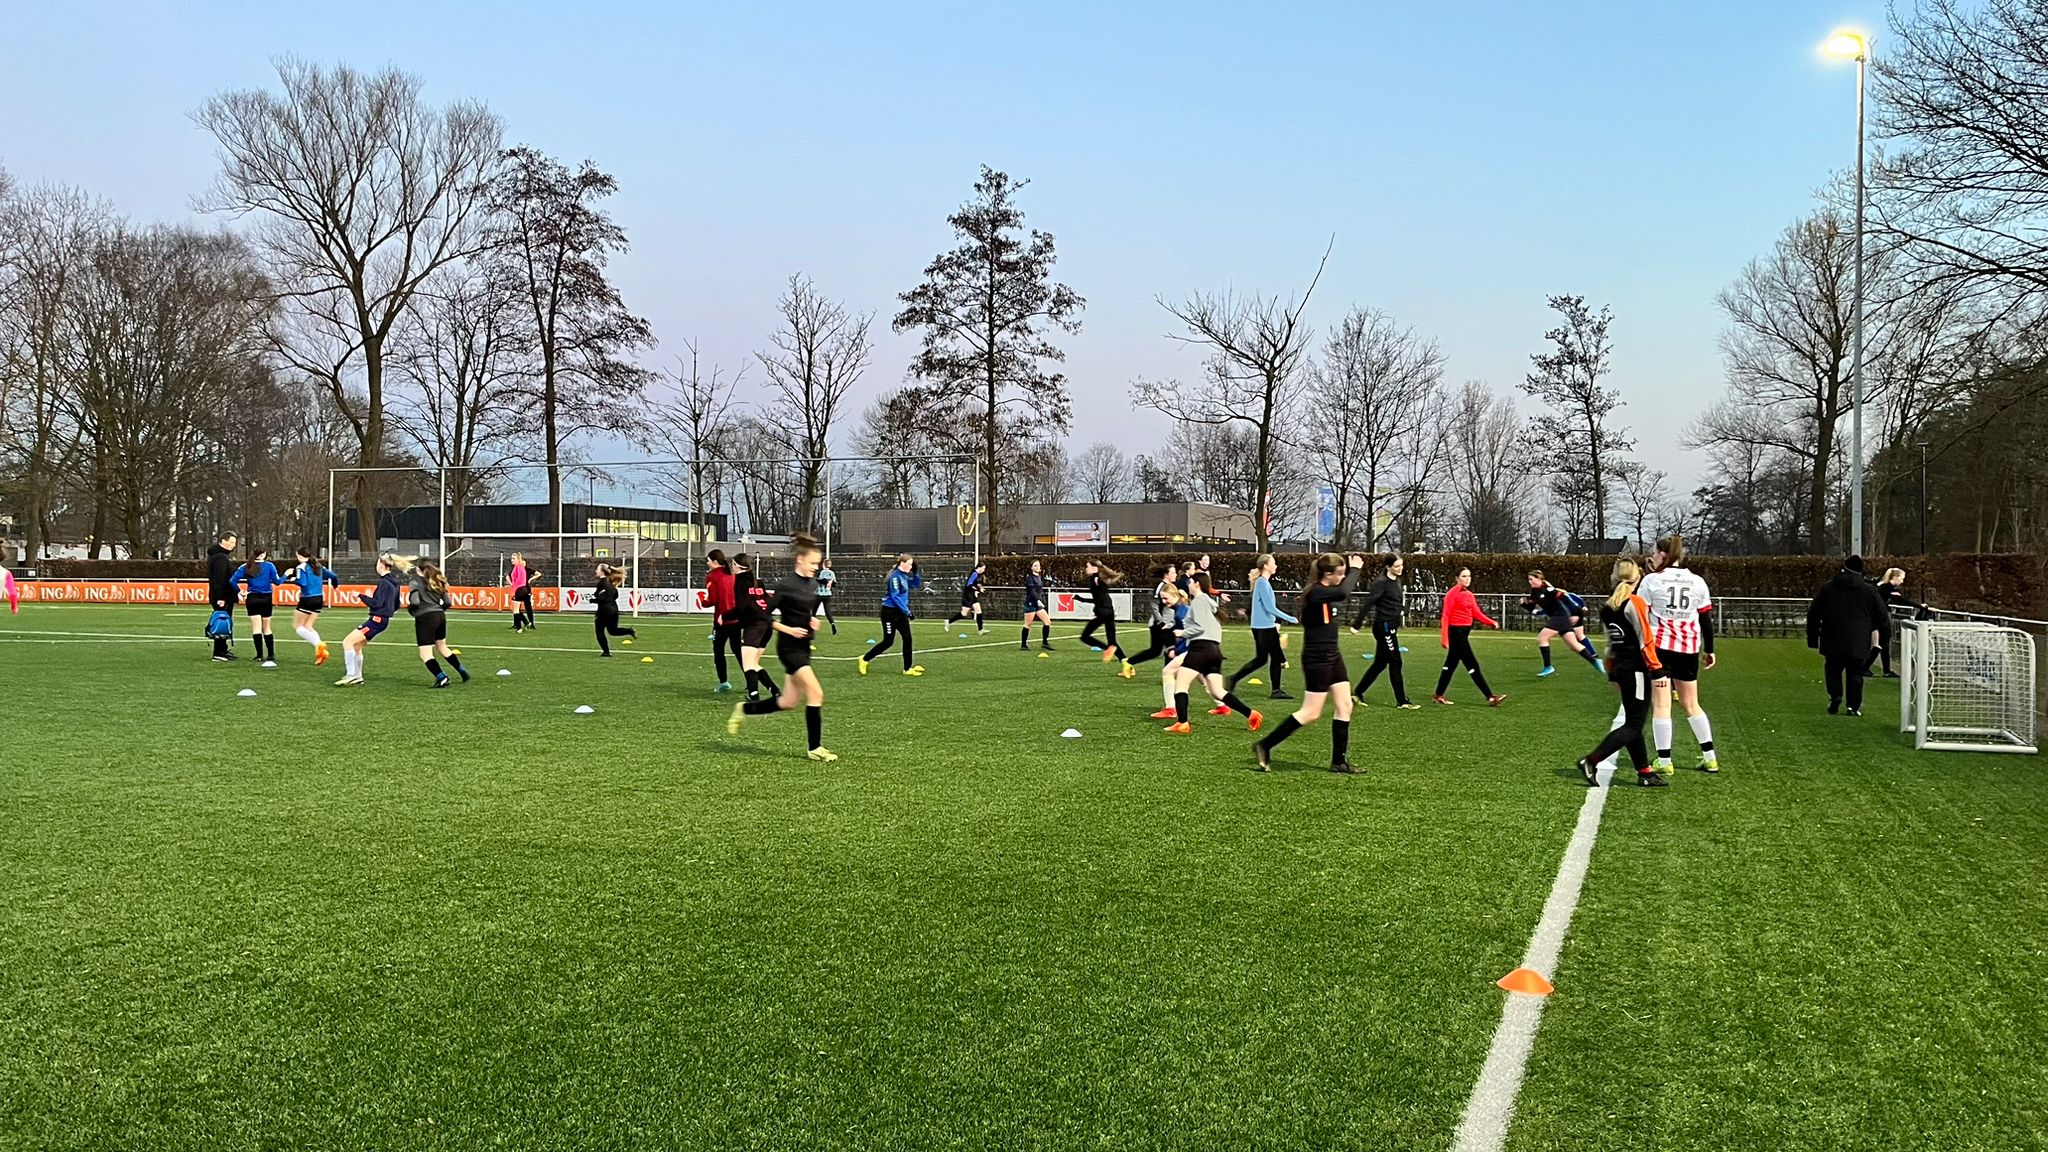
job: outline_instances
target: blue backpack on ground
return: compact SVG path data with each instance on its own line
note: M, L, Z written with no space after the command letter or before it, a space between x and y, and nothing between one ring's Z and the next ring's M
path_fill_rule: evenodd
M210 640L232 638L232 615L225 609L216 609L210 616L205 629L205 637Z

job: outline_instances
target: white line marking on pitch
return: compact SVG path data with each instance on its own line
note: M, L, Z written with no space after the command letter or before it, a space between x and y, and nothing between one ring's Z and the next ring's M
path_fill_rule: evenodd
M1499 1025L1454 1137L1453 1152L1497 1152L1504 1147L1515 1110L1516 1102L1547 997L1508 991ZM1554 981L1555 966L1574 913L1588 868L1613 774L1610 768L1599 772L1599 786L1588 790L1555 880L1521 964Z

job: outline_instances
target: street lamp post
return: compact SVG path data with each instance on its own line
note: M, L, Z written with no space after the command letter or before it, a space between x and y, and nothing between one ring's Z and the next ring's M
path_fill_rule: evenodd
M1869 38L1862 33L1844 30L1833 34L1824 45L1824 52L1836 58L1853 60L1857 67L1857 135L1855 189L1855 214L1852 363L1851 552L1860 555L1863 549L1864 454L1863 450L1865 279L1865 135L1866 75L1871 53Z

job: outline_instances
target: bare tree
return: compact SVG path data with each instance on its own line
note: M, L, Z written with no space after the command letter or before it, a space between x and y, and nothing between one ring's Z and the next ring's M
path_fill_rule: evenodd
M1630 460L1616 463L1615 474L1622 487L1626 509L1632 521L1634 547L1647 552L1651 541L1662 525L1658 522L1670 497L1666 482L1668 474L1663 471L1650 469L1640 461Z
M1532 423L1536 446L1553 479L1553 488L1568 519L1589 515L1593 536L1606 538L1611 469L1617 457L1634 446L1622 430L1611 426L1612 413L1622 403L1618 391L1600 386L1611 367L1611 346L1608 336L1612 315L1606 306L1594 313L1581 296L1550 296L1548 305L1562 317L1562 323L1544 334L1553 350L1530 356L1534 368L1521 387L1545 407Z
M529 147L507 150L491 187L490 268L493 282L522 300L529 315L532 363L526 377L533 382L544 463L547 467L551 521L560 532L564 447L588 431L631 434L639 429L641 397L654 374L626 357L655 345L649 323L628 311L606 271L609 258L628 249L626 233L597 204L617 191L616 181L587 162L574 170Z
M1082 496L1092 503L1112 503L1129 499L1133 478L1131 463L1116 445L1103 441L1094 442L1074 459L1073 466Z
M1317 393L1325 402L1313 427L1303 429L1305 444L1322 478L1333 487L1336 499L1336 541L1370 548L1377 545L1382 513L1391 522L1426 488L1431 467L1441 455L1430 417L1441 409L1444 356L1436 344L1377 311L1354 308L1325 341Z
M498 156L501 125L480 103L459 102L437 111L421 102L419 79L391 68L372 75L287 60L277 65L282 91L228 91L209 100L196 118L218 143L223 173L202 208L258 217L253 236L264 257L281 307L271 340L275 352L295 373L323 385L356 434L360 467L378 467L386 444L386 344L415 292L435 271L474 252L485 185ZM359 472L355 483L360 535L365 549L375 549L374 489L371 475Z
M0 299L0 442L9 458L7 493L21 520L28 559L38 559L53 530L63 482L83 447L69 395L76 358L67 321L87 280L92 255L114 220L106 206L73 189L46 187L19 193L0 203L0 255L11 272L7 295Z
M1698 446L1761 432L1775 450L1800 460L1808 476L1805 521L1806 549L1824 553L1829 545L1828 516L1839 421L1852 409L1850 346L1855 323L1853 292L1855 249L1853 227L1834 210L1824 210L1787 228L1769 257L1750 262L1736 283L1721 293L1717 302L1730 324L1721 341L1727 365L1730 405L1710 411L1688 434L1689 445ZM1866 356L1873 362L1886 356L1882 305L1866 328ZM1882 260L1869 294L1882 301L1885 292ZM1722 428L1731 414L1740 414L1733 427ZM1882 382L1869 373L1868 384ZM1750 418L1761 410L1764 420Z
M910 369L912 375L972 401L965 409L978 435L989 538L994 541L1007 526L1002 510L1003 472L1009 461L998 448L1006 414L1018 413L1038 436L1065 431L1072 413L1064 374L1044 371L1040 362L1063 362L1064 354L1048 337L1054 331L1078 333L1084 298L1051 278L1055 258L1053 235L1035 229L1023 236L1024 217L1013 198L1028 183L983 166L973 198L947 219L961 243L926 266L923 283L898 297L904 306L892 323L896 331L922 330L922 346Z
M400 397L394 423L429 462L447 469L448 514L460 532L469 500L486 490L496 474L491 465L507 462L535 435L534 404L526 369L531 351L531 333L521 299L483 276L452 268L434 279L411 301L411 320L396 331L391 358L396 374L411 383L408 393Z
M1895 20L1887 49L1876 57L1877 89L1873 102L1879 128L1896 142L1876 167L1878 226L1893 239L1912 243L1921 283L1960 282L1997 294L2037 295L2048 288L2048 236L2041 227L2048 204L2048 153L2041 148L2041 125L2048 116L2048 89L2039 80L2048 70L2048 0L1993 0L1965 5L1953 0L1927 0Z
M1466 547L1479 552L1515 552L1528 542L1528 468L1522 421L1510 396L1496 393L1479 381L1467 381L1458 395L1450 427L1454 430L1453 452L1462 466L1452 472L1452 491Z
M969 476L953 463L921 458L943 455L979 455L963 412L967 403L959 392L932 385L909 385L884 395L864 411L854 442L855 450L872 458L867 491L860 496L879 507L928 507L942 504L955 505L967 501L974 491Z
M1327 249L1306 289L1294 299L1197 293L1178 305L1159 302L1186 330L1175 339L1208 350L1203 382L1185 386L1177 381L1135 381L1132 390L1134 404L1163 412L1178 423L1233 427L1250 433L1248 473L1257 545L1263 550L1271 545L1271 498L1280 451L1308 375L1304 370L1313 333L1302 316L1328 261Z
M869 337L870 315L848 313L841 305L821 297L808 277L792 276L778 305L782 325L770 338L773 350L756 354L766 373L771 397L767 412L784 431L791 449L799 459L801 494L798 522L805 527L816 526L832 432L846 397L869 365L872 349Z
M719 458L725 453L732 438L735 415L734 392L745 370L728 377L715 364L707 375L702 368L696 343L686 341L688 360L678 357L674 370L663 375L669 396L655 406L645 432L651 445L674 457L690 461L671 495L691 508L693 516L705 511L721 511L723 506L715 478ZM702 521L695 536L703 539Z

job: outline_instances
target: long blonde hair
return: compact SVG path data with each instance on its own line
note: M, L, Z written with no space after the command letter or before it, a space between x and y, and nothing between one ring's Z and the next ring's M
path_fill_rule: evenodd
M1607 602L1609 608L1620 609L1634 593L1641 576L1641 570L1636 561L1625 556L1616 560L1611 571L1610 579L1615 585L1614 591Z
M414 566L413 558L402 556L394 552L387 552L380 557L380 561L389 569L402 575L410 573Z

